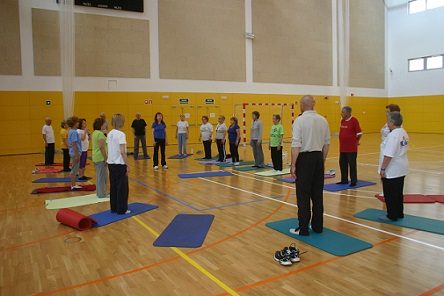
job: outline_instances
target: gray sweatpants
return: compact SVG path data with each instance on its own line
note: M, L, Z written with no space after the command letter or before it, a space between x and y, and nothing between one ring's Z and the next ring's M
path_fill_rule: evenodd
M250 143L253 149L253 154L255 162L255 166L264 167L264 154L262 148L262 144L258 146L258 144L257 146L258 140L251 140Z
M101 198L106 197L106 189L105 191L107 180L107 168L104 161L100 162L94 162L94 164L96 171L96 191L97 197Z

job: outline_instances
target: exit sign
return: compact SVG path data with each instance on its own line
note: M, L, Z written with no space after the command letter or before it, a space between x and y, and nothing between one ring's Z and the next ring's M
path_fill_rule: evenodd
M179 98L179 104L182 104L180 105L185 104L189 104L189 99L187 98Z
M212 98L206 98L205 100L205 104L214 104L214 99Z

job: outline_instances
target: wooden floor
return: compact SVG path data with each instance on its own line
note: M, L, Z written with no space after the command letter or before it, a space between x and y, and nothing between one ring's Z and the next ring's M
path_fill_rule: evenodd
M218 166L203 166L191 157L183 160L167 159L168 170L152 171L152 160L131 161L130 186L130 202L141 202L159 205L158 209L99 228L80 232L58 223L55 218L57 210L46 210L44 200L87 194L73 192L31 195L33 189L48 184L33 184L32 180L46 175L31 175L35 164L42 161L43 155L5 156L0 158L3 169L0 173L0 288L1 295L221 295L444 295L444 236L355 218L353 214L368 208L385 209L384 204L373 196L383 191L377 174L380 134L367 134L362 139L358 159L358 175L361 180L375 181L377 185L334 193L325 192L325 226L329 228L372 243L373 248L343 257L337 257L292 239L265 226L267 222L296 217L294 185L281 182L273 178L258 177L249 172L241 172L231 177L180 179L178 173L218 170ZM444 194L444 135L410 134L410 174L406 177L405 193ZM203 213L214 214L215 218L203 246L198 249L181 249L154 247L152 243L178 213ZM273 260L274 252L294 242L303 253L300 263L285 268ZM405 204L406 214L444 220L444 204ZM338 137L333 137L326 168L338 171ZM110 209L106 202L72 209L87 215ZM240 148L241 159L252 160L251 147ZM176 154L177 146L167 146L167 155ZM94 165L88 165L86 175L95 176ZM202 149L201 144L189 145L195 152ZM338 176L325 182L338 182ZM266 162L271 158L266 149ZM56 161L61 161L61 155L56 155ZM291 150L288 142L284 150ZM81 242L73 243L78 236Z

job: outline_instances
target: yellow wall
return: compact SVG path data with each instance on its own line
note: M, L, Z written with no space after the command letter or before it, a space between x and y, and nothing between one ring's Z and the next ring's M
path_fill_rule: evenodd
M124 130L127 135L129 147L132 147L133 139L130 126L136 112L140 112L147 123L149 133L147 139L148 145L152 145L152 140L150 127L156 112L162 112L167 126L167 131L170 144L177 144L174 136L177 122L181 113L189 114L190 134L189 143L197 142L202 116L214 113L215 117L209 119L211 123L216 124L218 114L225 115L227 125L233 113L239 120L239 124L242 128L242 103L297 103L302 95L195 93L141 92L76 92L75 97L74 115L86 118L90 130L94 120L101 112L105 112L110 125L112 114L121 113L125 115L127 120ZM60 121L64 118L62 92L49 92L5 91L0 93L0 122L3 127L0 133L0 155L31 153L41 153L44 149L41 131L45 117L52 117L56 138L56 148L60 148L59 132ZM353 110L353 115L359 120L364 133L378 132L385 122L385 106L389 103L399 104L404 118L404 126L408 132L433 133L444 133L444 95L436 96L387 98L365 97L349 97L347 103ZM246 106L246 121L247 139L249 139L249 128L251 124L251 112L256 110L260 112L264 127L264 141L268 141L268 134L272 124L272 114L283 114L284 138L291 139L291 108L274 106ZM332 134L339 132L340 118L339 96L317 95L316 111L328 120ZM179 98L189 98L189 105L179 105ZM214 105L205 105L205 99L214 99ZM300 112L299 105L295 105L295 118ZM51 106L46 106L46 100L51 100Z

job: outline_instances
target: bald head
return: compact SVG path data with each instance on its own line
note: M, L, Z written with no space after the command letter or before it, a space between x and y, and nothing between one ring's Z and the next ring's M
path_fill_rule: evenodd
M141 116L140 112L137 112L136 114L136 118L139 119L141 118Z
M311 95L306 95L301 98L300 103L301 112L303 113L305 111L310 110L314 110L315 102L315 100L313 96Z
M47 118L45 119L46 125L51 125L52 121L51 118Z

